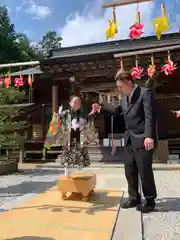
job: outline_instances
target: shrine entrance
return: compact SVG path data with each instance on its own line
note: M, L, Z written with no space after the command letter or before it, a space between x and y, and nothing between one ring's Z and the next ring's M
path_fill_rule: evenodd
M47 59L42 60L40 64L42 71L52 74L51 82L52 86L52 112L57 111L59 104L63 103L62 95L64 95L66 88L67 93L72 87L72 85L76 85L85 96L88 95L88 99L85 100L90 110L91 104L104 97L113 104L117 104L118 98L116 100L117 93L114 78L117 71L121 66L122 60L123 58L123 65L125 70L131 70L132 66L136 66L138 60L138 64L146 70L151 62L151 56L153 55L154 64L156 65L156 74L154 84L156 87L156 94L157 102L159 102L157 112L158 118L163 118L158 120L158 133L159 139L166 142L165 148L168 150L168 146L167 142L170 137L180 137L180 128L170 122L173 118L173 122L177 121L170 110L179 110L171 108L170 103L173 100L168 100L168 104L165 104L164 98L169 98L170 93L173 95L180 95L178 76L179 74L178 70L174 72L170 77L161 72L161 66L163 66L169 55L169 51L174 62L178 63L180 58L179 50L180 48L180 40L178 34L168 34L162 36L161 41L157 40L154 36L148 37L134 41L124 40L80 46L56 49L51 51L51 56ZM101 143L106 139L111 132L123 132L123 126L118 124L112 124L112 120L110 116L104 116L100 114L95 121ZM147 79L146 72L140 81L138 79L138 84L143 86ZM162 108L161 103L166 111L171 114L168 118L164 117L164 114L160 114ZM164 157L160 157L160 161L166 162L168 158L168 152ZM118 119L113 119L113 123L121 121ZM114 129L115 125L119 126L120 129ZM63 100L68 103L68 98Z

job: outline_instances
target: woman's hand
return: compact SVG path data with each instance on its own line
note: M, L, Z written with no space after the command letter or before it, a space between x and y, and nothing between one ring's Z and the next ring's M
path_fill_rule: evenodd
M96 103L92 104L92 109L90 113L88 114L90 115L94 115L95 113L99 113L101 109L101 105L99 103Z

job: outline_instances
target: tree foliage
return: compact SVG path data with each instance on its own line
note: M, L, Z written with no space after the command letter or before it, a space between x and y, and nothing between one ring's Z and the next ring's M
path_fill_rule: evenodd
M3 64L3 63L22 62L36 60L47 56L50 49L55 48L60 48L62 39L55 31L49 31L43 36L41 41L37 44L32 46L28 37L24 34L20 33L16 33L14 24L12 24L8 13L8 9L4 6L0 6L0 63ZM23 120L22 116L27 116L27 110L26 108L27 104L23 105L23 103L26 97L26 93L21 89L11 86L7 89L4 85L0 85L0 148L4 145L19 144L22 139L23 138L21 134L23 130L27 127L27 122ZM7 73L9 69L0 69L1 74Z
M45 34L42 38L42 39L39 43L32 45L30 41L26 35L21 33L16 33L15 31L15 27L11 22L9 17L8 10L5 6L0 6L0 62L2 63L21 62L35 60L46 57L47 56L50 49L55 48L59 48L61 45L62 37L58 36L58 34L54 31L50 31Z
M26 105L22 104L26 99L26 93L18 88L12 87L6 88L5 86L1 86L0 91L0 148L4 146L5 145L13 145L11 144L19 145L24 138L22 134L27 126L27 121L26 123L25 119L21 120L22 116L26 113Z
M61 47L62 37L57 35L56 31L50 31L48 32L43 36L41 41L36 45L34 47L35 50L40 57L46 57L48 54L50 49L59 48Z
M7 8L4 6L0 6L0 62L3 63L17 62L26 61L37 59L37 57L34 51L31 47L28 39L25 35L21 34L17 34L15 31L15 27L14 26L11 22L9 17Z

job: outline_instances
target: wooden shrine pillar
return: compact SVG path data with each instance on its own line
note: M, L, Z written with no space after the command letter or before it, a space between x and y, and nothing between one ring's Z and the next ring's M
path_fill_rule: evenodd
M29 87L28 100L29 103L34 103L34 88L33 87Z
M55 111L57 114L58 110L58 86L54 84L52 87L52 115Z
M32 138L32 112L28 113L28 123L30 127L28 129L27 136L28 140L31 140ZM28 96L28 103L34 103L34 91L33 87L29 87Z
M158 144L156 150L155 148L153 159L153 163L163 163L167 164L168 162L169 157L169 153L168 140L158 140Z
M41 118L42 124L42 138L45 139L46 135L46 117L45 119L46 111L45 104L42 104L41 106L42 116L42 120Z

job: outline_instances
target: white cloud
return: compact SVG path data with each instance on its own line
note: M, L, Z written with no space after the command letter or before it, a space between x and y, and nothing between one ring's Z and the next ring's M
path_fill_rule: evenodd
M106 9L102 15L102 0L94 0L94 4L90 6L91 5L86 5L85 9L81 14L77 12L66 19L66 24L58 31L63 38L63 46L69 46L86 44L106 41L105 30L108 24L108 19L111 19L112 15L112 9ZM129 32L129 27L135 22L137 5L135 4L132 5L116 7L116 13L118 25L118 33L114 39L115 40L123 39L128 38ZM146 36L154 34L153 28L152 24L153 18L156 8L154 1L152 2L147 2L139 4L139 7L141 15L141 22L145 25L144 32L144 36ZM180 0L176 0L176 4L171 6L170 2L167 7L167 11L170 16L172 27L168 32L177 32L179 27L180 19L180 14L176 13L176 11L180 6ZM159 8L160 11L160 5Z
M74 15L67 19L65 26L59 30L59 32L63 38L63 46L69 46L85 44L106 41L105 30L107 27L108 22L107 20L111 18L112 14L112 9L106 9L102 15L102 4L101 6L102 1L98 0L95 0L94 5L90 8L86 7L85 11L82 12L82 14L76 13ZM129 27L135 22L136 16L136 8L137 6L133 4L133 5L117 7L116 12L117 22L119 26L118 29L118 33L114 40L128 38L129 31ZM141 13L141 21L145 26L144 32L144 36L150 35L153 31L152 22L152 17L154 5L152 2L139 4L139 8Z
M29 38L27 39L31 39L30 40L34 38L35 32L31 29L26 29L23 31L23 35L24 34Z
M32 18L38 20L36 19L40 20L45 19L51 15L53 11L52 10L52 9L45 5L41 5L36 3L35 1L31 0L24 0L23 4L25 7L25 11L31 15L32 15ZM19 10L18 8L17 10ZM21 11L21 8L20 9Z

